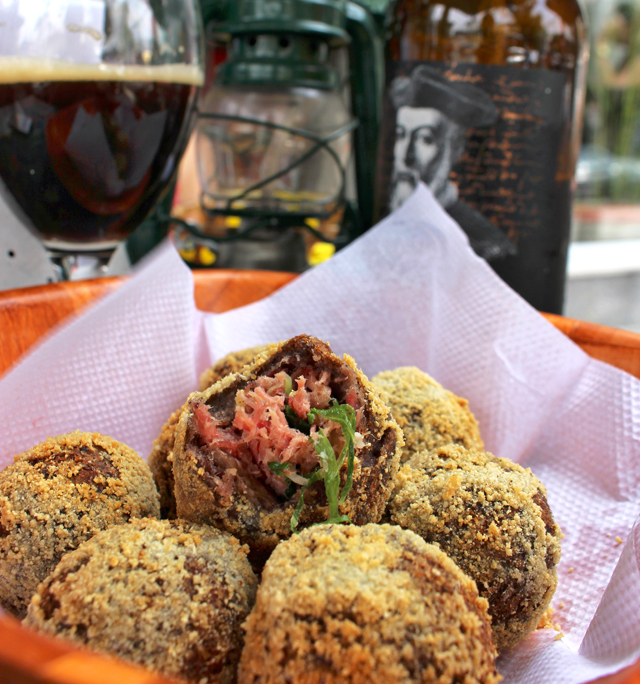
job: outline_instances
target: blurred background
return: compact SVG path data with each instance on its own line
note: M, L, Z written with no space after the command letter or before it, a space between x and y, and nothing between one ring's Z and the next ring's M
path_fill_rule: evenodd
M588 74L582 148L576 173L577 189L573 212L572 239L569 255L565 315L640 332L640 2L636 0L590 0L586 5L590 23L591 56Z
M640 332L640 0L586 0L585 4L590 26L590 57L583 125L582 147L577 168L564 312L566 316ZM55 276L40 244L20 223L8 207L0 202L0 220L6 229L0 232L0 290L51 282ZM182 162L177 186L163 201L163 211L188 219L212 222L201 211L202 168L198 174L195 136ZM336 249L331 242L337 235L342 217L332 217L329 207L320 218L306 221L313 230L301 238L305 240L304 259L294 264L283 262L282 270L303 270L330 257ZM108 271L113 274L126 273L137 260L166 234L167 225L152 218L139 227L126 244L117 249ZM186 260L195 267L242 266L219 249L209 248L206 242L194 243L187 234L178 244ZM218 217L210 229L213 236L233 230L242 220L228 215ZM379 22L386 8L386 0L364 1ZM216 41L208 36L209 79L216 67ZM355 174L346 161L345 192L349 198ZM211 11L211 4L202 3L203 15ZM265 267L278 266L278 261L265 261ZM80 262L77 277L83 276Z

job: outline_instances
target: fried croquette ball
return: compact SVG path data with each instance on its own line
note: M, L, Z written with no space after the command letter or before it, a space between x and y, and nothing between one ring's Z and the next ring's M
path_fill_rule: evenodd
M169 675L204 684L231 684L236 681L236 670L242 647L241 625L253 605L257 583L246 557L247 549L231 536L215 529L176 521L144 519L108 529L64 556L54 571L39 587L29 606L25 624L53 636L58 636Z
M339 507L339 514L348 516L356 525L379 521L384 512L399 465L401 434L377 391L349 357L338 358L326 343L309 336L301 335L285 342L267 347L256 361L239 372L227 376L203 393L193 393L180 418L172 459L178 517L225 529L252 548L252 559L258 568L280 540L291 536L291 519L302 494L303 505L298 523L302 526L329 520L330 511L324 481L311 481L301 494L308 480L320 467L317 446L323 431L337 459L346 441L340 425L326 416L311 414L312 424L307 421L311 410L335 409L335 403L352 407L355 417L353 485ZM346 459L337 475L340 487L345 487L348 465Z
M393 417L403 432L405 443L401 457L403 464L415 454L425 450L429 451L449 443L458 444L470 449L484 449L477 421L469 409L467 400L459 397L444 388L427 374L415 367L401 367L396 369L382 372L372 378L372 382L380 389L383 399L390 409Z
M185 404L173 413L163 427L160 434L153 444L152 450L147 461L154 477L160 498L161 518L176 519L176 506L172 468L173 450L178 421ZM250 362L254 360L265 347L259 346L231 353L223 357L210 368L203 373L200 379L200 390L203 391L230 373L238 371Z
M173 451L178 422L185 405L172 414L163 427L160 434L153 444L152 450L149 455L147 461L157 488L159 496L161 517L165 519L176 519L176 506L172 465L173 461Z
M266 344L261 346L253 347L230 353L220 359L210 368L203 373L200 378L200 392L205 390L227 375L240 371L244 366L252 362L266 348Z
M416 455L402 468L396 480L396 489L389 507L391 521L418 534L428 542L437 543L477 584L480 595L488 600L495 644L499 651L514 646L533 630L549 605L557 584L556 566L560 558L560 530L553 518L543 485L530 471L506 459L499 459L486 452L466 450L460 446L451 445Z
M416 535L395 526L369 524L363 527L326 525L310 528L280 544L267 561L254 608L245 625L245 646L240 662L238 684L385 684L436 683L494 684L499 681L486 603L478 594L475 584L438 547L427 544Z
M27 605L38 585L55 567L63 555L103 529L129 521L132 517L159 516L158 495L148 466L138 454L127 446L103 435L75 432L48 439L15 458L14 462L0 473L0 606L19 616L24 616Z

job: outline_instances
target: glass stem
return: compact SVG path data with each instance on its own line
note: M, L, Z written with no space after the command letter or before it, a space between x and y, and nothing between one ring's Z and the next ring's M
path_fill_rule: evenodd
M58 281L69 281L90 279L103 277L108 274L108 265L114 251L114 249L102 251L78 254L48 250L48 254L56 270Z

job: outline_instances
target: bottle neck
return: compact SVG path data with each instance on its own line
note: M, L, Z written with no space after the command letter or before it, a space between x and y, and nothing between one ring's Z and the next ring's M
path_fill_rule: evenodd
M578 62L584 59L585 29L583 15L577 0L548 0L534 4L501 0L448 0L424 3L418 0L398 0L390 9L387 19L387 59L395 61L433 61L509 65L519 68L537 68L572 71Z

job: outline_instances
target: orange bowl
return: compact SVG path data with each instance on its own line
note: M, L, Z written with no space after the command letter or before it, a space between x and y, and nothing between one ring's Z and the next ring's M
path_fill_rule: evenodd
M171 680L119 660L80 649L68 643L27 630L11 616L1 616L0 621L0 682L8 684L110 684L116 680L119 684L170 684ZM99 280L71 282L0 292L0 375L7 370L41 337L62 320L80 310L84 305L116 289L124 282L124 278L108 278ZM219 313L260 300L294 279L294 274L260 271L194 271L195 297L199 309ZM545 313L546 318L591 356L611 364L640 378L640 335ZM640 662L613 675L597 680L599 684L640 684Z

